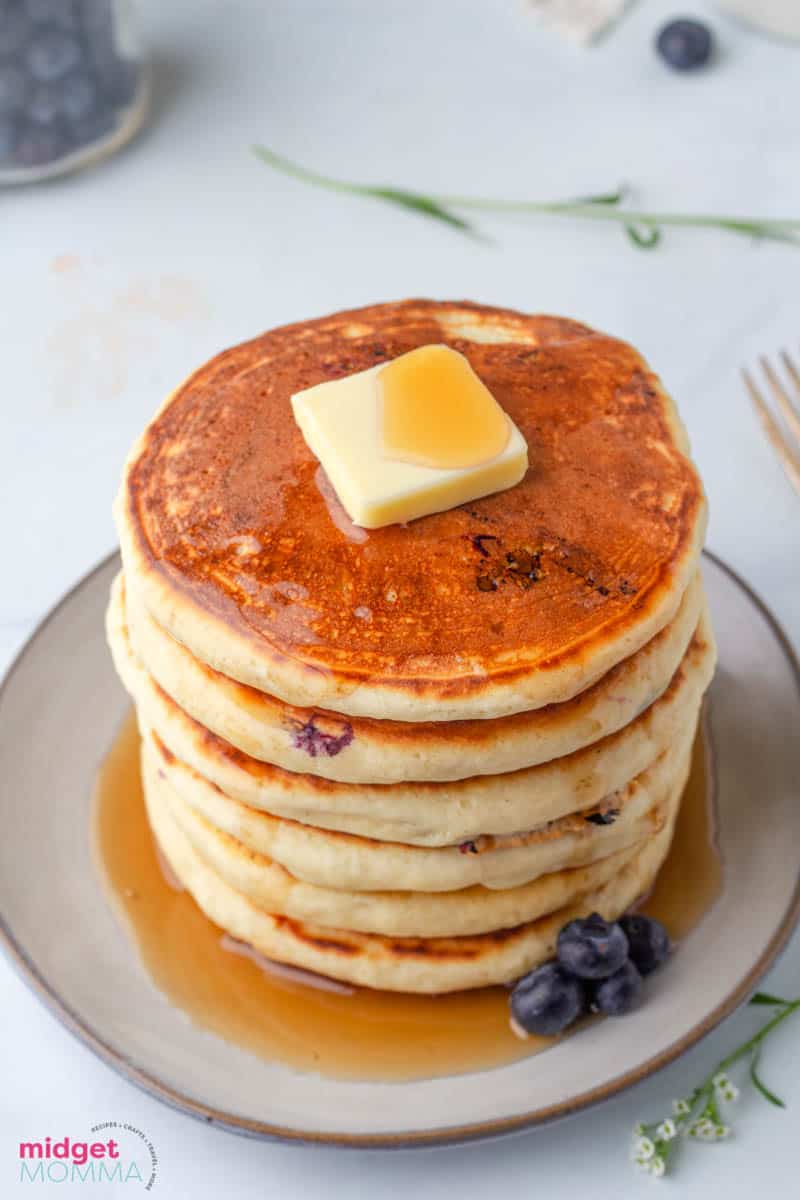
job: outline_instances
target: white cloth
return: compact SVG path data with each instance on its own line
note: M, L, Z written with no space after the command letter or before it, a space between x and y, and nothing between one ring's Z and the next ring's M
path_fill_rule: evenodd
M572 40L585 45L592 42L620 17L629 0L531 0L532 5L545 23Z

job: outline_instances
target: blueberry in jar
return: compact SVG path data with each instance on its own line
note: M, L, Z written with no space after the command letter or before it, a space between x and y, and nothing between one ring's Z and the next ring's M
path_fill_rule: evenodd
M96 0L84 11L84 33L88 55L94 75L109 103L121 107L130 104L135 96L139 75L137 65L119 54L115 32L113 7L110 0Z
M32 167L46 165L60 156L66 150L63 138L55 126L37 125L31 121L20 129L13 155L14 161L18 166Z
M82 57L82 50L79 41L67 33L54 29L46 28L34 35L26 51L26 62L31 75L36 80L43 83L50 83L65 76L79 65Z
M623 1016L630 1012L639 1001L642 988L642 977L631 961L627 959L621 967L607 978L597 981L594 987L592 999L592 1009L606 1016Z
M80 74L76 74L52 84L42 84L35 88L27 107L27 115L40 124L49 124L58 120L64 119L71 123L83 122L94 110L98 90L90 79Z
M114 129L114 120L113 111L102 107L96 109L83 118L69 122L69 133L76 146L95 142L109 134Z
M15 55L25 43L29 34L29 23L22 11L10 0L0 0L0 55Z
M516 1025L526 1032L540 1036L553 1036L561 1032L571 1024L586 1010L586 993L584 985L556 962L551 961L530 972L517 983L511 993L510 1003L512 1018Z
M670 22L662 28L657 38L656 45L658 52L664 61L675 70L685 71L696 69L706 64L711 56L713 44L711 33L707 26L697 21L686 19L678 19Z
M628 956L628 940L620 925L615 922L607 922L596 912L587 917L570 921L560 932L557 942L557 959L565 969L581 979L600 979L608 977L622 966Z
M63 29L73 29L77 26L76 9L72 0L23 0L23 10L28 19L35 24L44 24L53 25Z
M25 103L28 92L28 83L25 73L14 63L0 64L0 114L5 115L17 111L22 108Z
M60 115L60 103L55 87L51 85L40 85L34 89L26 108L27 115L35 122L42 125L49 125L56 121Z
M94 108L97 97L97 90L95 85L87 75L75 74L62 81L59 86L61 108L67 119L74 122L81 121L88 117Z
M647 976L667 959L671 950L670 938L665 928L659 921L640 914L631 914L620 919L620 924L628 940L630 958L642 976Z
M12 158L15 148L17 140L17 124L14 118L9 116L0 116L0 164L7 162Z

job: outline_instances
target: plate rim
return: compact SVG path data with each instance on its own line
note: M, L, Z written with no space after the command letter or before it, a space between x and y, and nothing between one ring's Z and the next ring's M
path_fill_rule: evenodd
M15 937L4 915L0 912L0 945L17 973L42 1004L66 1030L120 1076L169 1107L213 1127L255 1139L291 1145L313 1145L348 1149L401 1150L460 1145L521 1133L589 1109L629 1089L669 1065L705 1037L746 1000L786 946L800 919L800 876L776 930L749 971L720 1003L676 1041L630 1070L567 1100L511 1117L484 1120L433 1130L409 1130L398 1133L354 1134L296 1129L228 1113L191 1098L126 1058L77 1014L40 972ZM703 555L716 565L759 611L774 636L792 674L800 698L800 659L788 635L764 600L738 572L716 553L704 548ZM115 549L77 580L35 626L0 679L1 701L35 641L59 614L64 606L120 555Z

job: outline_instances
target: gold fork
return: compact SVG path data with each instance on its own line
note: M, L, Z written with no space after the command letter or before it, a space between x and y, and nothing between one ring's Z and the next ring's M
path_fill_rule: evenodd
M784 350L779 354L791 387L786 386L768 359L762 355L759 361L775 403L783 419L783 423L776 417L747 368L742 369L743 380L765 432L777 454L785 472L796 491L800 494L800 372L791 356Z

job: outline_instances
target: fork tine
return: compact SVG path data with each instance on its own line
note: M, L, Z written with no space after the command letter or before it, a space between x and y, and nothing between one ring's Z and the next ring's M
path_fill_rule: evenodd
M742 374L745 385L768 438L779 458L785 472L796 491L800 494L800 459L791 451L777 422L764 400L758 388L747 370L743 369Z
M760 362L769 382L774 397L789 427L796 438L800 441L800 416L787 392L768 359L761 355Z
M798 396L800 397L800 371L788 351L782 350L781 356L784 366L792 381ZM797 404L794 406L797 411Z

